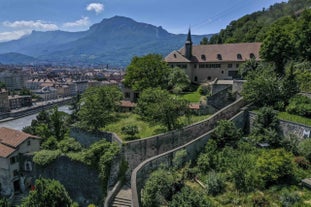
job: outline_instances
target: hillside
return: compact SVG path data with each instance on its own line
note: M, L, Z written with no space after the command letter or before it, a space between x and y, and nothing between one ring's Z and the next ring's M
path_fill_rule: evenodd
M34 31L28 36L10 42L0 43L0 53L21 53L35 58L40 62L62 63L69 64L107 64L115 66L126 66L130 61L133 56L139 56L151 53L158 53L163 55L167 55L171 51L182 47L186 39L186 35L182 34L178 35L167 32L165 29L149 24L137 22L127 17L116 16L108 19L104 19L99 23L92 25L87 31L81 32L68 32L60 31L40 32ZM205 36L209 37L211 35L205 35L197 36L193 35L193 42L198 43Z
M295 16L304 9L311 7L311 0L289 0L287 3L283 2L274 4L267 9L263 9L262 11L255 12L251 14L243 16L243 17L237 20L232 21L225 29L223 29L217 34L211 37L209 43L213 44L226 43L251 42L262 42L269 27L269 26L282 17L287 16Z

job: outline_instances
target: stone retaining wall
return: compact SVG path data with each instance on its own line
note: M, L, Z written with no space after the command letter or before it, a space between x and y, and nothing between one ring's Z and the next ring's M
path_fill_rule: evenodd
M146 180L152 172L160 166L172 166L172 161L176 153L181 150L187 150L187 155L184 161L195 160L199 154L204 148L213 131L213 129L205 134L195 139L184 145L164 153L153 157L145 161L140 164L133 170L131 178L132 200L132 207L140 207L140 192L144 185ZM236 124L237 127L243 129L245 126L246 120L245 112L243 111L234 116L231 120Z
M143 139L127 142L123 144L123 148L124 156L128 164L130 170L132 170L138 166L142 162L147 159L171 150L178 147L183 145L213 129L218 120L225 119L229 119L239 112L241 108L245 105L245 101L242 98L222 109L216 113L206 120L194 124L181 129Z

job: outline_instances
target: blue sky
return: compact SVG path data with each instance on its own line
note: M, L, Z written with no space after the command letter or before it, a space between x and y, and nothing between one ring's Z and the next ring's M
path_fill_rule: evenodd
M217 33L232 21L247 14L267 8L275 3L283 2L287 0L186 0L89 0L0 0L0 41L7 41L20 38L22 35L29 34L32 30L43 31L61 30L68 31L80 31L87 30L92 24L100 22L102 19L112 17L116 15L129 17L139 22L143 22L152 24L156 26L160 26L172 33L186 33L190 26L193 34L204 34Z

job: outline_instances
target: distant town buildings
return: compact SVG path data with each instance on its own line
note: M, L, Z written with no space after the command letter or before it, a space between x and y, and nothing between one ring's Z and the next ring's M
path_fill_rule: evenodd
M1 69L0 67L0 82L6 83L5 84L7 89L10 90L19 90L26 86L25 85L25 84L28 78L28 76L26 73L21 70L17 69Z
M239 66L247 60L253 58L258 61L260 60L259 56L259 52L261 43L245 43L225 44L203 45L197 45L193 46L191 38L191 33L189 29L187 40L184 47L179 50L172 51L169 55L165 57L165 61L172 67L179 67L185 70L190 79L194 83L202 83L215 80L216 78L221 79L233 79L238 77L238 72Z
M20 131L7 128L1 126L0 131L0 192L2 196L9 196L16 192L23 192L27 186L26 187L27 176L26 178L27 172L32 171L33 164L31 159L28 159L28 155L35 152L40 150L40 138Z
M3 89L0 89L0 113L5 113L10 111L10 107L9 103L8 94L7 90Z

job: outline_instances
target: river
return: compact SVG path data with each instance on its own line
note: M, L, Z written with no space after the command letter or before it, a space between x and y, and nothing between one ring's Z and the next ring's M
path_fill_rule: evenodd
M22 130L25 126L30 126L32 121L33 120L37 118L35 117L39 114L37 113L35 114L23 117L5 122L0 123L0 127L5 127L14 129L18 130ZM58 107L58 109L59 111L63 111L67 113L70 113L69 106L62 106Z

